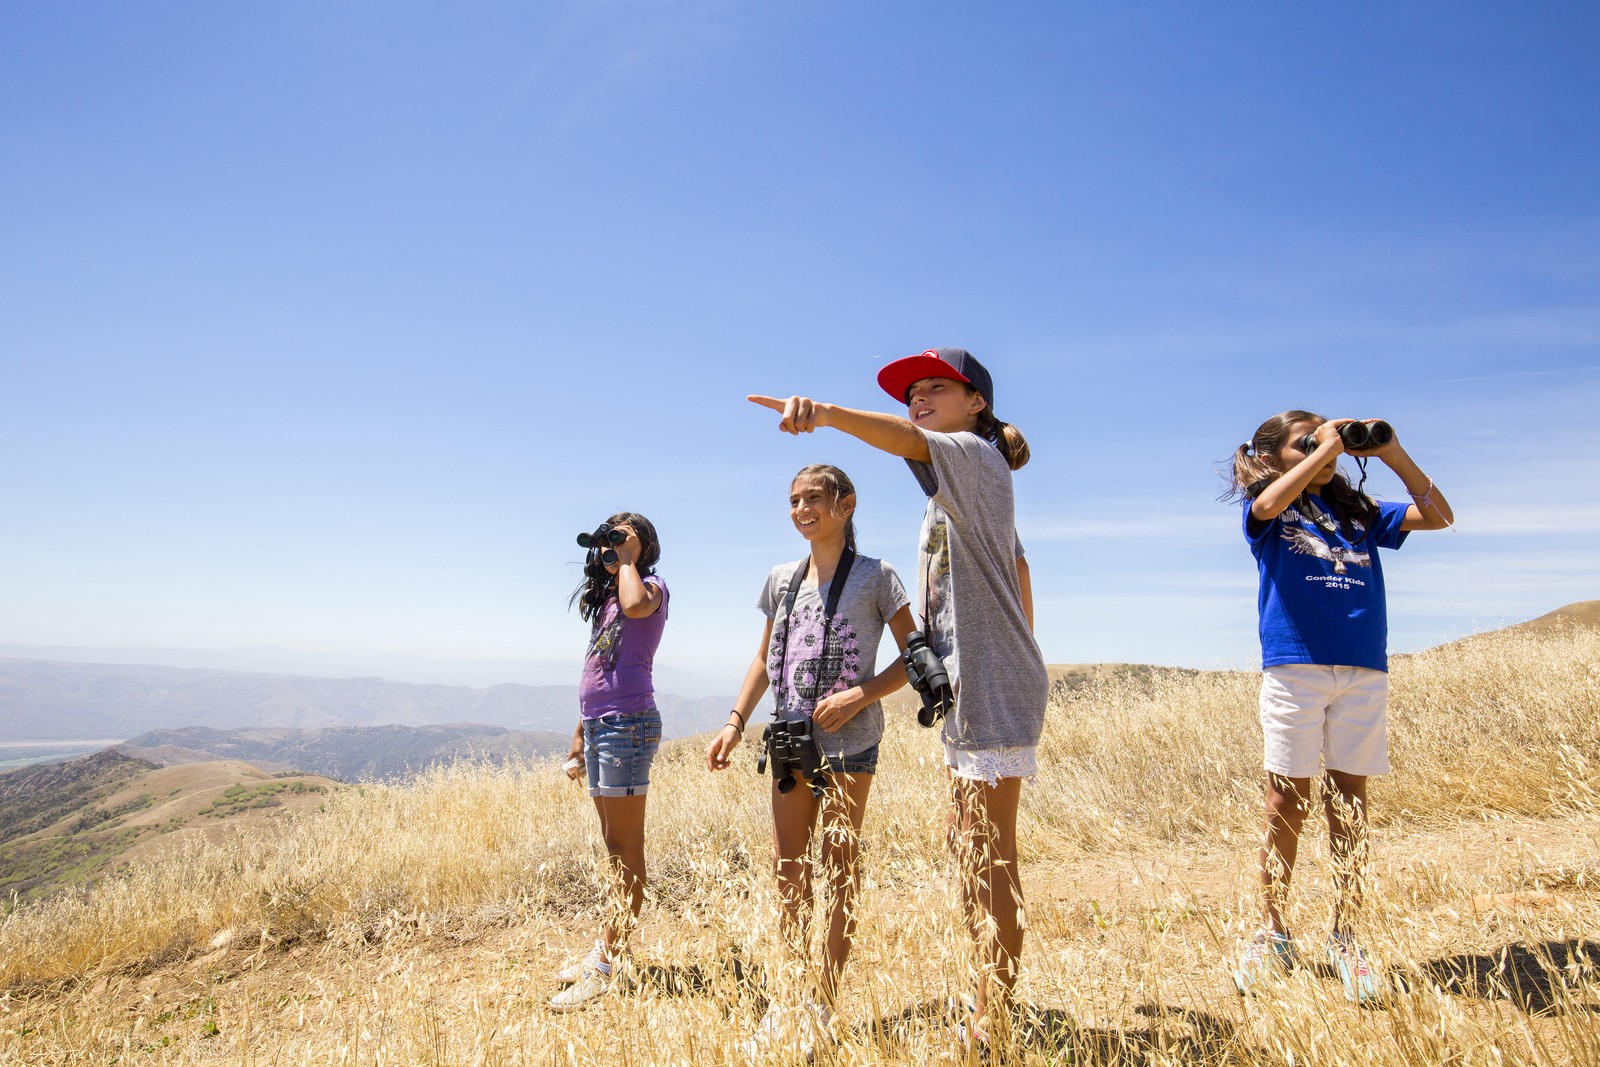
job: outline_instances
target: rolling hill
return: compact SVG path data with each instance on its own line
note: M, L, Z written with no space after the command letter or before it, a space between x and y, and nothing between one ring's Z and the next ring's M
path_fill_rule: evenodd
M195 839L214 839L232 829L262 826L287 812L320 805L338 784L322 776L297 773L273 774L238 761L217 761L165 767L112 749L71 761L38 765L0 774L0 896L35 899L62 888L84 884L134 863L173 853Z

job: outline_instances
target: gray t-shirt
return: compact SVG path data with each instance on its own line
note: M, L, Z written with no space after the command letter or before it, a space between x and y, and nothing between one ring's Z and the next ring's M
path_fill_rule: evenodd
M784 616L783 607L791 579L804 560L778 565L768 576L756 606L774 622L766 661L778 717L789 721L809 718L820 698L871 679L877 673L875 659L885 625L909 600L898 575L889 565L878 559L858 555L847 577L835 612L824 634L823 620L827 587L817 588L814 573L803 581L790 616ZM883 732L883 711L876 701L861 709L833 734L818 728L813 733L823 752L832 757L851 756L878 744Z
M944 721L943 739L957 749L974 749L1037 745L1042 734L1049 684L1042 657L1023 611L1016 561L1024 553L1015 531L1012 473L997 448L978 434L965 431L951 434L926 432L932 463L908 462L929 499L919 540L919 610L928 642L944 661L957 695L956 710Z

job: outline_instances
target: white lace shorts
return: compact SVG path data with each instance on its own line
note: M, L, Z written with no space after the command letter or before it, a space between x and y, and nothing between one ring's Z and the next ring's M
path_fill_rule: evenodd
M945 743L945 762L955 777L985 782L992 787L997 786L1000 778L1031 778L1037 774L1037 746L1008 746L973 750L959 749Z

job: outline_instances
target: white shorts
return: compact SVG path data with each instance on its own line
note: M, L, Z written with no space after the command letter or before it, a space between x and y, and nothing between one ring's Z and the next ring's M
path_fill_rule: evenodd
M1259 712L1264 735L1264 769L1270 773L1293 778L1313 778L1325 769L1363 776L1389 773L1386 736L1388 673L1363 667L1296 664L1266 668L1259 698Z
M1031 778L1037 774L1037 748L1033 746L1011 746L969 750L956 748L945 743L945 762L955 777L976 781L983 781L994 788L1001 778Z

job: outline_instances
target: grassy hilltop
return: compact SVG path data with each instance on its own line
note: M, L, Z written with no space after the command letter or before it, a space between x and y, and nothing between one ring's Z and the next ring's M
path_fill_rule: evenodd
M1392 776L1374 782L1375 876L1363 933L1403 986L1384 1011L1353 1008L1317 959L1328 921L1329 875L1320 829L1302 849L1292 919L1310 966L1243 1002L1228 977L1237 942L1258 923L1253 867L1261 803L1255 674L1135 669L1059 672L1037 781L1025 786L1021 830L1028 923L1015 1062L1209 1064L1594 1064L1600 1052L1600 632L1579 622L1512 629L1396 659L1392 677ZM341 788L315 810L216 841L81 892L14 907L0 923L0 1063L690 1064L746 1062L738 1047L772 996L792 997L803 981L777 948L766 790L747 745L735 770L710 776L694 738L664 746L653 781L649 826L652 894L637 943L639 986L570 1016L546 1011L553 971L588 945L601 892L597 830L588 797L547 763L499 770L458 764L405 785ZM903 701L892 718L865 828L862 928L845 982L839 1063L964 1062L947 1026L949 1000L972 985L942 841L944 776L934 737L916 727Z

